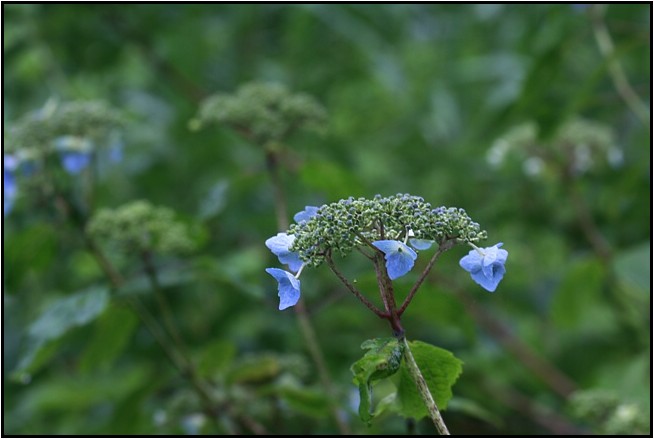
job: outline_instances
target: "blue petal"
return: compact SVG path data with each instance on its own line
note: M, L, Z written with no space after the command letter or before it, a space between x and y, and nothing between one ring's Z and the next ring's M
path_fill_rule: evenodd
M502 279L506 271L504 265L497 263L491 266L491 275L487 276L484 271L478 271L474 273L470 273L473 280L485 289L490 292L494 292Z
M280 298L279 310L283 310L289 307L296 305L300 297L300 281L293 276L293 274L277 268L267 268L265 271L275 278L278 283L278 295Z
M459 261L460 266L465 270L471 273L476 272L481 270L482 266L481 267L482 257L478 251L473 249L465 256Z
M318 214L319 207L313 206L305 206L305 210L301 211L294 215L294 219L296 223L299 223L303 221L308 221L312 218Z
M417 239L411 238L413 239L409 239L409 244L410 242L411 246L417 250L426 250L430 248L433 244L433 240Z
M487 277L492 277L492 267L496 264L504 264L508 256L508 251L499 248L503 243L499 243L494 246L490 247L484 249L484 255L482 263L482 269Z
M301 267L303 263L300 259L298 254L289 250L295 238L295 236L284 233L278 233L277 235L266 240L265 244L271 251L274 254L278 257L280 263L288 265L290 270L293 272L297 272Z
M62 154L61 158L63 167L67 170L66 171L72 174L76 174L80 173L83 169L87 167L90 161L90 154L87 152L67 152Z
M374 241L372 244L385 254L387 272L391 280L397 279L409 272L412 268L417 255L414 250L399 241L391 240Z

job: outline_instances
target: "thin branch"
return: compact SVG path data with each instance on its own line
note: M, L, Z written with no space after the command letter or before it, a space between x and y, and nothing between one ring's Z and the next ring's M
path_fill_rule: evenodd
M266 167L273 186L275 211L278 228L282 231L287 230L289 226L287 202L281 179L279 172L279 166L277 152L269 149L266 152Z
M141 257L146 275L148 279L163 318L164 324L174 341L182 352L187 352L188 350L175 322L170 306L163 292L159 282L156 269L152 263L150 252L142 252Z
M369 309L379 317L383 319L388 319L389 315L381 310L371 302L356 289L338 269L335 264L329 253L325 258L325 259L330 269L353 294Z
M376 247L364 236L360 232L356 231L354 232L357 237L362 240L362 242L366 244L367 246L371 248L376 252L380 252L380 250Z
M455 240L446 240L440 245L438 249L432 257L427 265L416 282L411 289L400 308L398 311L398 315L401 316L411 302L413 298L431 270L436 261L440 256L443 253L451 248L455 242Z
M356 247L357 252L358 251L367 258L371 260L374 260L374 256L371 255L367 253L362 249L360 247Z
M376 276L378 281L379 291L388 315L387 321L388 319L395 336L399 337L404 334L404 330L402 326L400 318L397 312L397 306L394 293L392 280L389 278L385 264L385 256L380 250L375 257L374 263Z
M599 228L594 219L590 208L580 191L578 183L571 178L565 186L575 211L577 219L581 227L582 232L593 249L598 256L605 264L609 263L612 257L612 251L611 246L608 241Z
M498 319L484 307L478 306L466 291L444 277L438 277L438 281L448 287L463 304L467 312L507 350L515 356L519 361L523 365L548 385L551 389L565 399L578 388L575 382L545 358L536 353L529 345L516 336Z
M645 103L634 90L629 81L622 65L617 58L612 38L604 20L604 15L605 5L594 5L590 7L590 14L594 35L601 53L606 61L611 79L616 90L625 103L646 127L650 124L650 116L648 107Z

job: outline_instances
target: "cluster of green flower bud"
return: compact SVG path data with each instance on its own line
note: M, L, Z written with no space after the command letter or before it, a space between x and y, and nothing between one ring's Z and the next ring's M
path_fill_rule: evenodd
M649 418L646 410L642 410L637 403L623 401L612 391L601 389L590 389L578 391L572 394L568 403L574 416L593 426L593 433L605 435L629 435L646 434L649 430Z
M302 221L291 226L287 233L296 237L289 251L298 253L301 260L311 266L318 266L325 260L325 256L329 251L345 256L357 247L366 246L377 240L392 240L405 241L409 238L434 241L438 244L451 239L474 243L486 238L486 232L480 229L479 224L472 221L463 209L440 207L434 208L421 197L403 194L387 197L376 196L372 199L359 198L355 199L351 197L320 207L317 214L307 221Z
M574 119L561 125L555 133L549 138L540 138L538 127L534 122L524 123L513 128L496 140L488 153L487 159L491 165L498 166L504 163L511 156L522 161L525 173L532 175L538 175L545 171L548 165L563 166L577 173L582 173L603 164L618 166L622 163L622 153L615 145L613 134L610 128L602 124L582 119ZM555 168L554 172L558 174L559 170Z
M123 117L119 111L100 101L73 101L58 104L53 102L48 102L42 109L26 115L10 126L3 134L6 152L19 151L26 154L36 156L49 151L53 146L53 141L64 136L72 136L86 139L102 145L113 130L120 128L123 124Z
M266 145L271 142L281 141L300 129L321 132L324 128L327 117L324 107L308 94L300 93L292 93L285 87L279 84L257 83L251 83L240 87L234 94L217 94L209 97L202 103L197 118L191 121L190 125L192 129L197 129L204 125L211 123L225 124L259 145Z
M89 223L87 229L88 233L96 239L114 244L129 252L153 252L163 254L172 254L189 252L196 246L187 226L175 219L175 214L171 209L152 205L146 201L134 201L116 209L100 209L93 217Z

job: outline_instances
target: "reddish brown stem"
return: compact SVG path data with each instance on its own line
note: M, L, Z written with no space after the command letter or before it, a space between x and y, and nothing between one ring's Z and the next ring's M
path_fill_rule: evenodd
M451 248L455 244L456 240L453 239L444 241L439 247L435 254L434 254L416 282L411 289L409 293L405 299L402 305L398 311L398 315L401 316L409 305L413 298L431 270L436 261L440 256L443 253Z
M326 261L328 265L331 270L352 293L369 309L379 317L385 319L389 319L389 314L382 311L376 306L372 303L350 283L344 275L339 271L329 253L326 257Z

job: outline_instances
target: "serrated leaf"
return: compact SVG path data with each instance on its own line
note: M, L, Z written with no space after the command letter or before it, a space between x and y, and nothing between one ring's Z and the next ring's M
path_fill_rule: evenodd
M358 387L360 395L359 412L360 418L365 422L370 422L373 417L372 400L372 388L373 382L390 376L394 374L399 370L402 359L403 347L396 338L380 338L376 339L368 340L361 345L361 348L367 350L363 357L352 365L351 370L354 375L353 381Z
M104 311L109 301L108 289L99 287L83 291L57 300L48 307L37 320L30 325L27 332L27 347L23 352L13 375L19 379L27 373L32 373L45 362L45 358L40 352L50 342L57 339L74 327L84 325L93 320Z
M416 363L424 378L435 402L440 410L445 409L452 396L451 388L462 371L462 361L457 358L449 351L420 341L412 341L408 343ZM404 361L399 372L399 381L397 395L397 409L402 416L416 419L420 419L428 415L427 409L421 397Z

